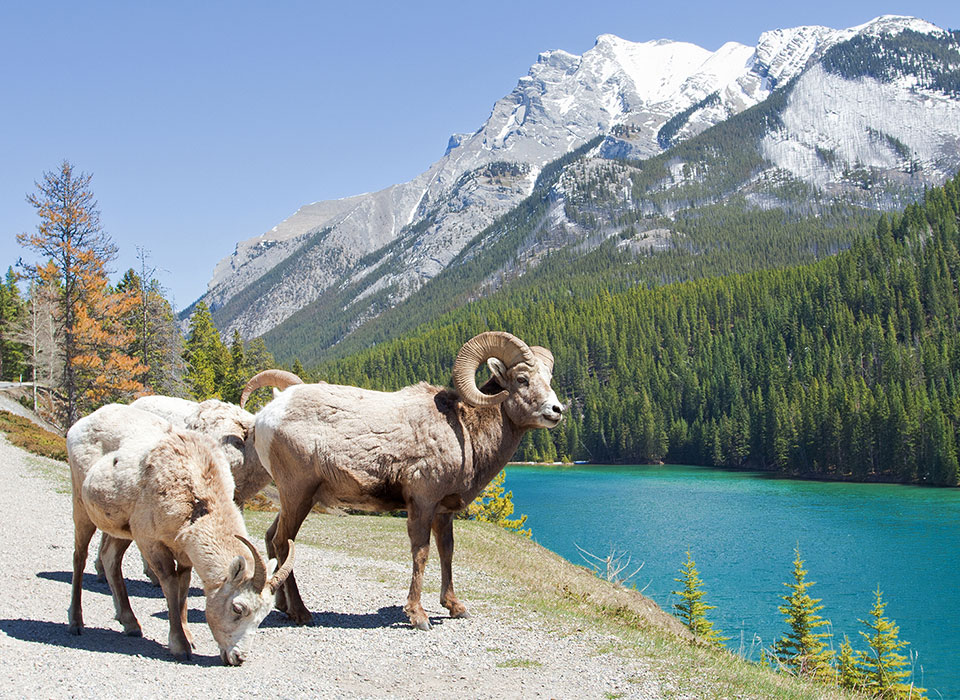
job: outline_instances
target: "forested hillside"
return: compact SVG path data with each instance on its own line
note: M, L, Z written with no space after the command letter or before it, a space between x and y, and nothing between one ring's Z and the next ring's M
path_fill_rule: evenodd
M317 368L316 378L388 389L423 380L446 384L455 354L463 340L484 329L504 329L551 349L556 357L555 388L572 405L568 419L553 431L533 431L524 442L517 458L639 462L665 460L694 464L744 466L833 477L957 485L957 430L960 425L960 316L958 216L960 209L960 180L954 179L897 215L881 217L870 235L863 236L847 251L807 265L658 286L629 285L633 274L624 273L625 257L612 252L588 258L594 267L541 286L526 280L420 326L415 332Z

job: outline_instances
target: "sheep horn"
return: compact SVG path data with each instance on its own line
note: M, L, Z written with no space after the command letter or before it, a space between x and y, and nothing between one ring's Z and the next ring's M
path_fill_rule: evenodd
M552 376L554 364L554 357L551 352L551 351L546 348L539 346L530 346L531 350L546 367Z
M257 591L263 591L266 580L266 567L265 562L253 543L243 536L239 535L234 536L239 540L250 550L254 560L254 573L251 584L253 589Z
M292 571L294 560L294 542L288 539L288 553L283 565L278 568L269 581L268 586L271 593L275 593L288 577Z
M508 391L502 391L495 395L485 395L477 388L475 374L479 366L489 358L496 357L510 367L522 361L532 363L535 357L534 353L523 341L509 333L498 331L491 331L479 334L465 343L458 353L453 370L453 383L461 399L468 404L476 407L495 406L507 399Z
M261 371L249 380L243 390L240 401L240 408L244 407L251 393L257 389L266 386L274 386L284 389L290 386L304 383L302 379L295 374L287 371L275 369Z

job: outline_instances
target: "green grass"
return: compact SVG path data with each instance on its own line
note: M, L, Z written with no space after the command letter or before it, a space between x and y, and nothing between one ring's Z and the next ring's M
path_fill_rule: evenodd
M693 644L685 626L638 592L610 584L525 538L490 524L455 520L456 543L455 576L458 593L467 606L477 608L486 615L492 606L521 609L538 615L542 625L556 635L573 635L586 628L613 636L596 651L642 661L650 667L667 697L728 698L734 697L795 699L856 697L833 688L809 683L746 661L731 652ZM370 559L406 564L410 558L405 519L356 515L344 516L312 514L302 527L297 542ZM369 570L364 576L396 586L398 602L403 600L410 579L406 569ZM250 532L262 535L274 517L270 513L246 512ZM501 667L531 667L539 662L507 657L496 664ZM439 591L436 573L427 571L424 594L432 596ZM435 550L429 563L436 567ZM469 572L484 572L482 578Z
M534 660L517 658L512 658L497 663L496 666L500 668L522 668L539 667L543 665L539 662Z

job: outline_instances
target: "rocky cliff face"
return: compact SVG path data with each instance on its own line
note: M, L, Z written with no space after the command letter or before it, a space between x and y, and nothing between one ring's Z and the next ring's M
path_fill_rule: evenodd
M265 234L238 244L234 252L218 264L204 297L222 331L238 328L245 338L263 334L309 304L335 293L341 311L355 305L354 328L383 307L398 303L446 268L475 236L529 195L544 165L602 133L608 136L593 155L597 158L649 159L768 99L776 91L789 91L785 105L759 143L766 172L802 181L828 192L854 186L909 179L918 173L935 183L960 163L960 98L903 68L875 77L859 74L836 57L838 47L866 42L906 38L904 52L925 41L940 48L934 60L949 63L957 38L919 19L884 17L845 31L816 26L764 32L755 48L729 42L713 53L688 43L661 40L636 44L606 33L581 57L562 51L545 51L511 93L497 102L483 126L472 135L454 134L444 155L416 179L375 193L306 205ZM670 167L677 177L660 185L666 190L684 179L682 164ZM561 224L562 208L554 208L550 216Z

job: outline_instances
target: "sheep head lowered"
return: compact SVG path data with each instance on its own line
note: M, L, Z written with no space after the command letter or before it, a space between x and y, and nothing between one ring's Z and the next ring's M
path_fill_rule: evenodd
M425 630L431 625L420 603L423 571L433 531L441 561L441 603L456 617L467 617L465 608L456 598L452 585L453 515L475 499L512 456L526 430L557 426L564 411L551 386L553 358L546 348L530 347L510 333L488 332L469 340L459 351L453 371L454 391L422 383L390 393L332 384L291 384L284 375L271 369L252 377L243 394L265 385L285 389L257 415L253 436L257 453L277 485L282 510L267 534L268 555L283 558L287 541L294 538L314 502L376 511L406 509L413 557L413 577L405 609L414 625ZM300 624L311 619L291 574L277 595L277 606ZM475 372L485 362L493 375L482 388L477 388Z
M105 533L101 551L106 576L113 594L117 615L127 635L140 635L140 626L129 604L121 569L122 557L131 540L136 542L159 579L170 613L169 647L176 656L190 657L193 640L186 623L187 595L193 567L205 586L207 621L225 663L235 665L244 661L256 628L272 607L272 597L292 567L292 555L268 582L265 562L247 538L242 516L232 500L233 482L223 453L207 435L173 428L166 420L133 407L111 404L78 421L67 434L67 448L71 474L75 531L72 594L69 616L70 631L78 635L82 631L81 585L89 541L97 528Z
M231 563L221 585L210 587L204 586L207 597L205 615L213 636L220 649L221 660L227 665L239 665L246 658L256 631L262 621L273 608L274 595L291 568L293 560L291 548L286 564L267 580L267 567L253 543L241 535L235 535L249 550L254 562L253 576L248 575L248 565L245 557L238 555Z

